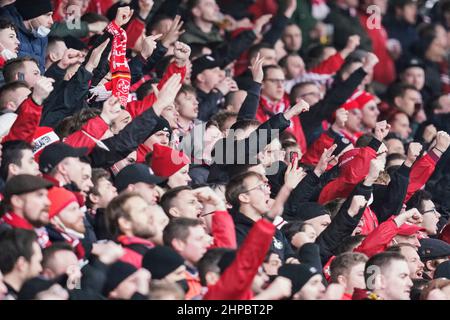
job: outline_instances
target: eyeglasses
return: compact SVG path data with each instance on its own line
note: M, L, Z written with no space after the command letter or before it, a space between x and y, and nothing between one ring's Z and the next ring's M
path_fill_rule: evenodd
M270 185L267 183L263 183L261 184L260 184L243 192L243 193L247 193L253 190L257 190L258 189L262 191L265 191L270 189Z
M278 79L268 78L264 80L267 81L277 84L284 85L284 84L286 80L284 79Z
M423 212L422 214L429 213L431 212L437 215L440 213L435 209L437 208L434 208Z

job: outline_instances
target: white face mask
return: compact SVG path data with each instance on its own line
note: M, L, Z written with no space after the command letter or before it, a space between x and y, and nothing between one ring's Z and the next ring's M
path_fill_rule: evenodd
M48 28L44 26L39 26L37 30L33 30L33 33L36 37L43 38L47 37L51 30Z
M8 49L3 49L1 52L2 57L6 59L4 60L8 60L12 59L17 58L17 54L14 52Z

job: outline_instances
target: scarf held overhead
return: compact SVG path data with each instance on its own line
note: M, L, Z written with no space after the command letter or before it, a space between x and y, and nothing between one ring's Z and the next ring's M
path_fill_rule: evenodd
M130 71L126 56L127 42L127 33L113 21L107 26L107 31L114 36L111 53L110 62L110 69L112 77L111 84L113 95L117 97L120 101L121 105L125 107L127 104L131 80Z

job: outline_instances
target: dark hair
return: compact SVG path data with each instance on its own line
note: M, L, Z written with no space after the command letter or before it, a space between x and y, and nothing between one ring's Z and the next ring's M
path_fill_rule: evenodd
M367 261L364 272L364 275L366 284L374 273L373 266L378 267L381 272L383 272L386 268L390 266L392 262L396 260L399 261L404 261L406 262L405 258L399 253L393 252L383 252L373 256Z
M341 275L348 275L351 271L354 266L361 263L365 264L368 260L367 256L361 253L353 252L346 252L335 257L335 259L331 262L330 267L330 274L332 283L338 283L338 277Z
M7 180L9 168L9 164L14 164L20 166L22 159L24 150L28 150L32 151L32 146L28 143L22 140L11 140L13 141L8 141L2 144L3 145L1 162L0 169L0 177L5 181Z
M282 70L282 68L280 66L276 65L272 64L274 65L268 65L263 67L264 80L266 80L266 78L268 71L274 69L283 71ZM284 75L284 72L283 73Z
M0 30L8 29L8 28L13 30L17 33L16 34L18 33L17 28L14 23L9 20L4 18L0 18Z
M9 83L15 81L17 73L23 68L23 64L26 62L35 62L38 67L39 65L38 61L34 58L30 57L21 57L19 58L11 59L6 62L3 68L3 72L4 78L6 83Z
M289 97L291 103L293 106L296 102L297 97L298 99L298 91L299 91L305 87L308 86L312 85L317 87L317 85L315 82L311 81L304 81L306 82L301 82L294 85L291 90Z
M313 44L308 47L306 51L305 58L305 65L307 69L308 70L309 70L317 66L323 60L326 46L323 45L319 43L315 44Z
M245 120L240 120L235 122L230 128L231 129L235 131L239 130L245 130L253 126L258 127L259 127L261 123L257 120L253 119L243 119Z
M274 50L273 46L270 45L270 44L262 42L263 43L261 43L251 46L248 52L248 59L251 60L252 58L256 57L260 50L265 49L269 49Z
M238 208L240 203L238 198L240 194L244 193L246 191L245 180L251 177L255 177L259 179L263 180L263 178L260 174L250 171L236 176L232 177L227 185L225 195L227 202L231 204L233 207Z
M70 117L64 119L66 130L62 130L67 136L71 134L80 130L89 120L98 116L101 114L101 110L94 108L84 108ZM58 132L61 132L59 129Z
M111 180L111 175L109 172L102 168L93 168L92 171L92 175L91 179L93 186L89 189L89 194L98 195L96 196L100 195L98 190L99 182L100 180L104 178L104 179ZM91 201L89 196L87 197L86 198L86 204L88 208L91 208L93 205L92 201Z
M404 247L409 247L415 250L416 252L416 247L414 245L407 243L398 243L400 244L396 244L392 246L391 246L384 251L387 252L393 252L401 254L401 248Z
M406 204L407 206L407 210L412 209L410 208L415 208L421 213L423 213L424 209L423 202L425 201L432 200L432 194L429 192L425 190L419 190L414 193L414 194L409 200Z
M208 250L201 259L197 262L197 267L201 284L206 287L207 283L206 276L208 272L212 272L220 274L221 270L218 264L221 259L225 253L227 253L231 249L223 248L214 248Z
M175 218L171 216L169 212L172 207L173 201L178 195L181 192L185 190L191 190L193 189L189 186L180 186L173 188L164 193L160 201L160 205L164 211L169 217L170 218Z
M30 261L35 252L34 252L33 248L33 244L37 242L37 236L34 231L16 228L3 231L0 235L0 270L4 275L9 273L13 270L16 263L19 258L22 257L27 261Z
M153 92L153 90L152 85L157 83L159 82L155 79L150 79L142 84L136 91L136 97L138 100L142 100L152 92Z
M10 96L8 94L20 88L27 88L28 90L28 86L26 82L22 81L14 81L3 85L0 89L0 113L6 108L6 104L12 100Z
M56 242L51 245L51 246L44 249L42 253L43 253L42 267L45 268L49 268L52 260L57 252L64 251L69 251L73 253L74 253L72 246L68 243L60 241L61 242Z
M405 94L407 90L411 90L418 91L418 89L414 86L409 84L399 83L395 83L389 87L386 93L386 98L388 103L392 105L395 105L395 98L398 97L403 97Z
M219 130L224 131L225 127L224 129L225 122L229 119L233 117L236 117L237 119L238 114L234 112L223 110L221 111L220 111L214 115L213 115L211 119L216 121L216 122L218 126Z
M54 129L55 134L57 134L57 135L61 141L72 133L76 131L74 129L75 123L74 116L68 116L63 119L58 123Z
M391 162L398 160L406 160L406 156L402 154L398 153L394 153L389 155L386 157L386 168L388 168L391 166L387 165Z
M358 139L355 144L355 147L359 148L363 148L368 146L372 140L373 138L374 137L370 134L365 134L358 138Z
M152 31L154 30L159 23L163 20L169 19L171 20L173 19L169 16L162 14L158 13L160 14L153 16L151 20L146 26L146 36L150 36Z
M361 63L363 62L361 57L355 54L350 54L345 60L343 64L337 73L338 77L341 78L342 78L342 74L348 72L354 63Z
M105 224L108 231L111 235L113 239L117 238L122 232L119 225L119 218L131 219L130 214L125 208L125 205L128 200L134 197L141 197L140 193L132 192L126 192L121 194L120 194L111 201L108 205L106 209L105 216Z
M343 239L339 245L338 246L335 252L337 256L338 255L347 252L351 252L365 239L365 235L357 235L353 236L349 236Z
M281 228L281 230L289 242L290 243L291 242L293 237L299 232L303 232L305 229L306 225L310 225L311 226L312 225L303 221L294 221L286 224Z
M202 225L201 221L196 219L184 218L176 218L171 220L165 228L163 232L163 241L164 245L172 247L172 240L177 239L185 242L189 236L190 232L189 228L193 228Z
M177 94L177 98L181 93L186 94L191 93L195 95L196 95L196 90L193 86L189 85L183 84L180 89L178 93Z
M299 57L301 58L299 54L297 53L289 53L283 57L279 62L279 66L283 68L287 68L288 64L288 58L291 57Z

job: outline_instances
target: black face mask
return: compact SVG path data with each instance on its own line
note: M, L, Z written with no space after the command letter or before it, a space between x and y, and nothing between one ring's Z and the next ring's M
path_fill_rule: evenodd
M176 281L177 284L182 288L185 293L187 293L189 291L189 287L187 282L188 281L184 279L182 280Z

